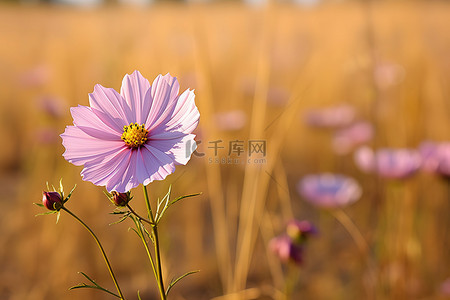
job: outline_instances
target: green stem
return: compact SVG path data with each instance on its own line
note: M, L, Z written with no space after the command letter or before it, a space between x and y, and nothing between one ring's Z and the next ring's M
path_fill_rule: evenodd
M144 195L150 221L152 223L152 231L154 239L155 254L157 274L157 280L161 298L161 300L166 300L166 296L163 279L162 272L162 268L160 252L159 240L157 226L156 222L155 222L150 203L147 190L145 185L143 185L143 187Z
M90 228L87 224L86 224L77 216L65 207L60 208L68 213L78 221L85 229L89 231L89 232L96 242L101 252L107 266L109 272L117 290L118 294L120 295L120 299L125 300L125 298L122 293L118 283L111 266L103 247L95 234Z
M146 241L143 228L143 224L137 220L135 220L135 223L137 228L139 232L139 235L141 239L146 250L147 255L149 259L156 279L157 277L158 279L157 274L154 261L149 248L148 245L147 241Z
M142 217L134 211L132 207L128 204L126 205L128 209L129 209L131 213L137 217L139 221L143 221L151 225L154 225L154 223Z

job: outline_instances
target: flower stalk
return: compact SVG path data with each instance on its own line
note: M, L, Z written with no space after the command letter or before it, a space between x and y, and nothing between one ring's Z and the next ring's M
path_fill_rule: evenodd
M123 295L112 268L105 251L100 241L95 234L86 223L85 223L77 216L64 206L60 208L65 211L70 215L76 219L85 229L89 232L96 242L100 250L106 264L111 277L114 283L118 293L120 297L120 299L125 300L125 298Z
M162 268L160 251L160 247L157 227L157 223L155 221L151 207L146 186L143 185L144 196L149 218L152 225L151 224L153 239L155 254L156 271L158 286L160 294L161 300L166 300L166 294L164 286L164 282L162 274Z

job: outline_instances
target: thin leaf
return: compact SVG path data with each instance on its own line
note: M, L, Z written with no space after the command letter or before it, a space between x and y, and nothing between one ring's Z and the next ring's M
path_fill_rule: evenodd
M54 214L58 212L56 211L48 211L46 212L37 214L34 216L40 216Z
M94 285L91 286L84 283L81 283L77 285L70 288L68 289L70 290L82 288L87 288L98 289L108 293L118 298L122 298L120 296L112 292L107 289L102 287L99 285L92 279L86 274L83 272L78 272L81 274Z
M40 207L44 207L44 205L40 203L32 203Z
M120 211L116 210L108 214L116 215L120 214L119 215L127 214L131 213L128 211Z
M103 191L103 192L108 199L112 197L112 194L106 191Z
M58 211L56 220L56 224L58 224L60 217L61 213L60 215L60 211Z
M138 300L142 300L140 296L140 291L138 290L137 292Z
M122 298L120 296L110 291L99 286L95 286L87 285L83 283L80 284L69 288L69 290L79 289L82 288L86 288L97 289L103 291L112 295L118 298Z
M168 287L166 291L166 296L168 295L172 287L178 282L184 278L192 274L198 273L201 270L194 270L196 271L191 271L186 273L174 280L172 280Z
M168 205L170 197L171 191L172 186L170 184L168 192L166 194L161 200L161 201L158 200L157 210L156 211L155 218L156 220L160 219L160 215L165 211ZM161 206L164 202L164 207L162 211L160 211Z
M129 214L127 214L122 217L117 221L109 224L110 225L115 225L121 223L129 217L130 212L127 213Z
M163 216L166 210L172 205L183 199L196 196L201 194L202 193L197 193L195 194L191 194L183 196L181 196L175 199L170 202L168 202L164 208L159 216L157 216L156 221L156 223L160 223L159 222Z
M179 197L170 202L170 205L169 206L174 204L179 201L186 198L197 196L202 194L201 192L199 193L191 194Z

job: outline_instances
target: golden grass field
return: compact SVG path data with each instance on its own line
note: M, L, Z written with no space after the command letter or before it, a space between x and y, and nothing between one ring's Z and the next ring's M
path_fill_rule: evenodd
M306 9L291 5L272 5L268 8L248 7L238 3L204 5L162 4L146 8L110 7L88 9L0 4L0 136L3 142L0 153L1 198L0 239L0 299L20 300L85 299L111 299L99 291L67 289L84 280L78 272L83 271L107 287L113 286L95 243L81 226L64 213L56 226L54 216L34 216L43 210L32 203L40 201L47 182L57 185L62 176L66 190L77 184L77 188L68 206L92 227L103 242L128 299L137 299L136 290L140 291L142 299L157 299L157 289L141 243L126 223L110 226L117 218L109 214L114 209L103 194L103 189L80 179L81 167L72 166L61 155L64 151L59 136L72 121L68 107L88 104L88 95L97 83L119 90L123 76L137 69L149 80L167 72L179 78L182 90L194 87L201 118L197 132L203 157L194 156L186 166L181 166L164 181L151 183L149 189L152 199L163 196L172 183L174 196L202 192L201 196L185 200L172 208L161 225L164 273L167 280L190 270L202 270L175 286L171 299L284 299L284 285L289 271L267 248L268 241L283 231L285 223L292 218L309 220L318 227L320 234L309 242L291 299L446 299L439 286L450 276L450 184L434 175L421 173L403 182L380 180L357 170L351 155L338 156L330 149L330 132L309 128L302 118L309 109L347 102L357 108L360 118L375 121L377 130L376 146L416 147L424 140L449 141L450 134L450 3L435 1L398 1L367 4L351 1ZM307 203L297 193L296 184L303 175L319 172L336 172L354 176L363 187L363 196L358 202L337 212L320 210ZM209 141L252 140L267 141L267 159L261 164L228 164L209 162L213 154ZM402 78L384 89L373 84L373 69L381 62L402 66ZM219 127L215 113L240 110L246 115L242 128L226 129L235 120ZM350 217L370 247L360 249L339 219L342 214ZM145 209L140 189L135 189L133 203L139 212ZM227 157L226 148L219 156Z

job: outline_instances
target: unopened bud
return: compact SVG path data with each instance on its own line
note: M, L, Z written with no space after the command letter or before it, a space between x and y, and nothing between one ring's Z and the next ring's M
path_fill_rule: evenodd
M125 193L119 193L114 191L110 194L112 195L110 198L111 202L115 205L121 207L126 206L131 199L130 194L129 192Z
M315 226L311 223L308 221L304 221L292 220L288 222L286 229L288 236L290 236L293 241L299 244L301 244L306 240L307 240L309 236L317 234L317 230Z
M48 209L53 211L55 210L59 210L62 206L62 201L61 194L58 192L45 192L44 190L43 194L43 198L42 201L44 206Z
M299 245L293 243L290 237L286 235L282 235L274 238L270 242L269 247L274 254L278 256L281 261L286 263L289 262L293 262L294 264L301 265L303 261L303 248Z

